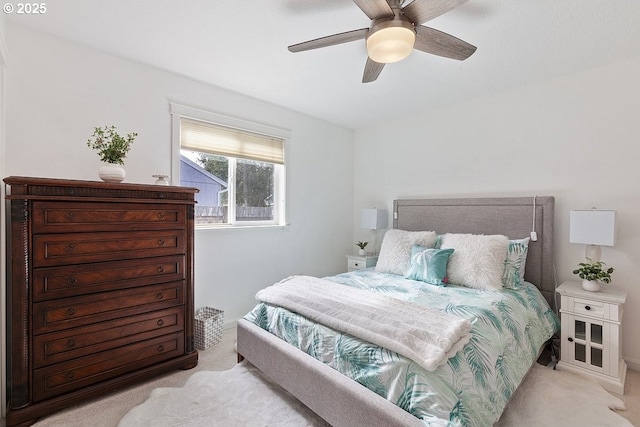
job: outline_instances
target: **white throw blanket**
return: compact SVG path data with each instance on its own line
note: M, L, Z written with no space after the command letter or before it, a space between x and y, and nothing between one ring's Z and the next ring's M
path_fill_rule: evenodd
M435 370L458 352L469 341L471 325L467 320L432 308L421 306L395 298L309 276L292 276L274 285L261 290L256 295L257 300L276 306L280 306L324 325L400 354L414 361L429 371Z

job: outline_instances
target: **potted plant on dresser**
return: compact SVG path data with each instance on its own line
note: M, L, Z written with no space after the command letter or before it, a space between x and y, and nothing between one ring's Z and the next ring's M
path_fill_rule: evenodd
M611 282L611 276L614 270L612 267L606 268L604 262L600 261L591 261L591 259L587 258L587 262L579 263L577 269L572 272L582 278L582 288L588 291L599 291L601 282L607 284Z
M87 143L89 147L97 151L103 164L99 169L99 176L103 181L117 183L124 180L126 173L123 167L125 159L137 135L135 132L127 134L125 138L117 132L116 126L96 127L91 137Z

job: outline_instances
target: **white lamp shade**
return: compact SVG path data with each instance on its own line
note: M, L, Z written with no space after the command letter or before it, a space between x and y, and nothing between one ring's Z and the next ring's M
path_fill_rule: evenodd
M570 242L575 243L591 245L612 246L615 244L615 211L609 210L575 210L570 212Z
M365 229L377 230L380 229L386 229L388 225L388 214L386 210L379 209L373 208L368 209L363 209L361 219L361 227Z

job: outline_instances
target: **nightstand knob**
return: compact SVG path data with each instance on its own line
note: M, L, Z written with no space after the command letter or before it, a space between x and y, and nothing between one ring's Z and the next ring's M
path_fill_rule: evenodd
M589 311L590 309L591 311L591 307L587 305L586 307L585 305L585 310Z
M575 340L573 338L569 337L568 340L569 342L573 342Z

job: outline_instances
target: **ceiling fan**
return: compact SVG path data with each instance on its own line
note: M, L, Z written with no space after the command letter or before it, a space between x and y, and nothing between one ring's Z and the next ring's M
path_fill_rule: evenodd
M363 83L371 82L377 79L385 64L399 61L407 57L414 49L452 59L465 60L475 52L476 47L453 36L421 24L437 17L465 3L468 0L414 0L403 6L404 0L352 0L371 20L371 27L349 31L315 39L289 46L288 51L298 52L320 48L358 40L365 38L368 56L363 75Z

